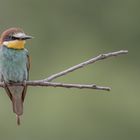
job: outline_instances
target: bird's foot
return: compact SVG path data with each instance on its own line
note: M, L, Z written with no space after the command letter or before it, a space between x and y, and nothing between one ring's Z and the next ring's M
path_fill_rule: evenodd
M26 80L23 81L23 86L26 87Z

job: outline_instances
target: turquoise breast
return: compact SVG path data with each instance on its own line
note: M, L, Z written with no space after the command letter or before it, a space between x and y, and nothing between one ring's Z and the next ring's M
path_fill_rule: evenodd
M10 49L4 46L1 46L0 49L0 74L1 79L3 78L5 82L21 82L25 80L27 80L28 75L27 68L27 53L28 53L26 49L18 50L14 49Z

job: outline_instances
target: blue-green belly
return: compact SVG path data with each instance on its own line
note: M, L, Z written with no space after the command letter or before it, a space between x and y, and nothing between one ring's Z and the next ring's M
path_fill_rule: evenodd
M6 48L7 47L2 46L0 49L0 67L1 79L4 78L2 79L6 82L23 82L21 81L27 80L27 73L28 75L27 70L27 51L23 49L24 50L18 50Z

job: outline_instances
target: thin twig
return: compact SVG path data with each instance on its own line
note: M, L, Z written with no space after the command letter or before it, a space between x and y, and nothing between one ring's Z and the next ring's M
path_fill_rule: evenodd
M71 84L61 83L47 82L33 81L26 81L26 85L29 86L39 86L52 87L56 87L71 88L85 89L89 89L104 90L109 91L112 90L108 87L96 86L98 85L92 84L87 84L89 85L85 84ZM9 83L11 84L7 84L10 86L24 86L25 83ZM4 89L5 86L3 82L1 82L0 85L0 87L3 87Z
M76 70L84 67L90 64L97 62L97 61L105 59L111 57L120 55L125 54L129 53L128 52L127 50L119 50L121 51L112 52L104 54L101 54L84 62L81 63L67 69L58 73L52 75L47 78L46 78L40 81L45 82L49 82L57 78L67 74Z

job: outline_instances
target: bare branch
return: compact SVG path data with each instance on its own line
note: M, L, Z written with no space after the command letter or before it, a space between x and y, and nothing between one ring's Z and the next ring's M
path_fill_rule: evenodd
M105 59L111 57L120 55L125 54L129 53L128 52L127 50L119 50L121 51L112 52L104 54L101 54L96 57L90 59L86 61L74 66L67 69L58 73L52 75L45 79L39 81L45 82L49 82L57 78L67 74L76 70L84 67L90 64L97 62L97 61Z
M112 52L104 54L101 54L96 57L90 59L77 65L76 65L65 70L50 76L49 77L42 80L28 81L25 82L27 83L5 83L11 86L24 86L26 84L28 86L35 86L56 87L70 88L74 88L83 89L83 88L90 89L102 90L109 91L112 89L109 87L98 86L94 84L69 84L63 83L49 82L57 78L65 75L76 70L84 67L88 65L107 58L120 55L125 54L129 53L128 52L127 50L119 50L121 51ZM0 87L1 87L5 88L5 84L2 82L0 82Z
M71 88L86 89L90 89L103 90L108 91L112 90L108 87L96 86L98 85L92 84L87 84L89 85L85 84L72 84L58 83L54 82L56 83L52 82L47 82L33 81L26 81L26 84L28 86L39 86L52 87L56 87ZM12 86L16 86L14 85L19 86L23 86L25 83L11 83L7 85ZM0 87L3 87L4 89L5 86L3 82L1 82L0 85Z

